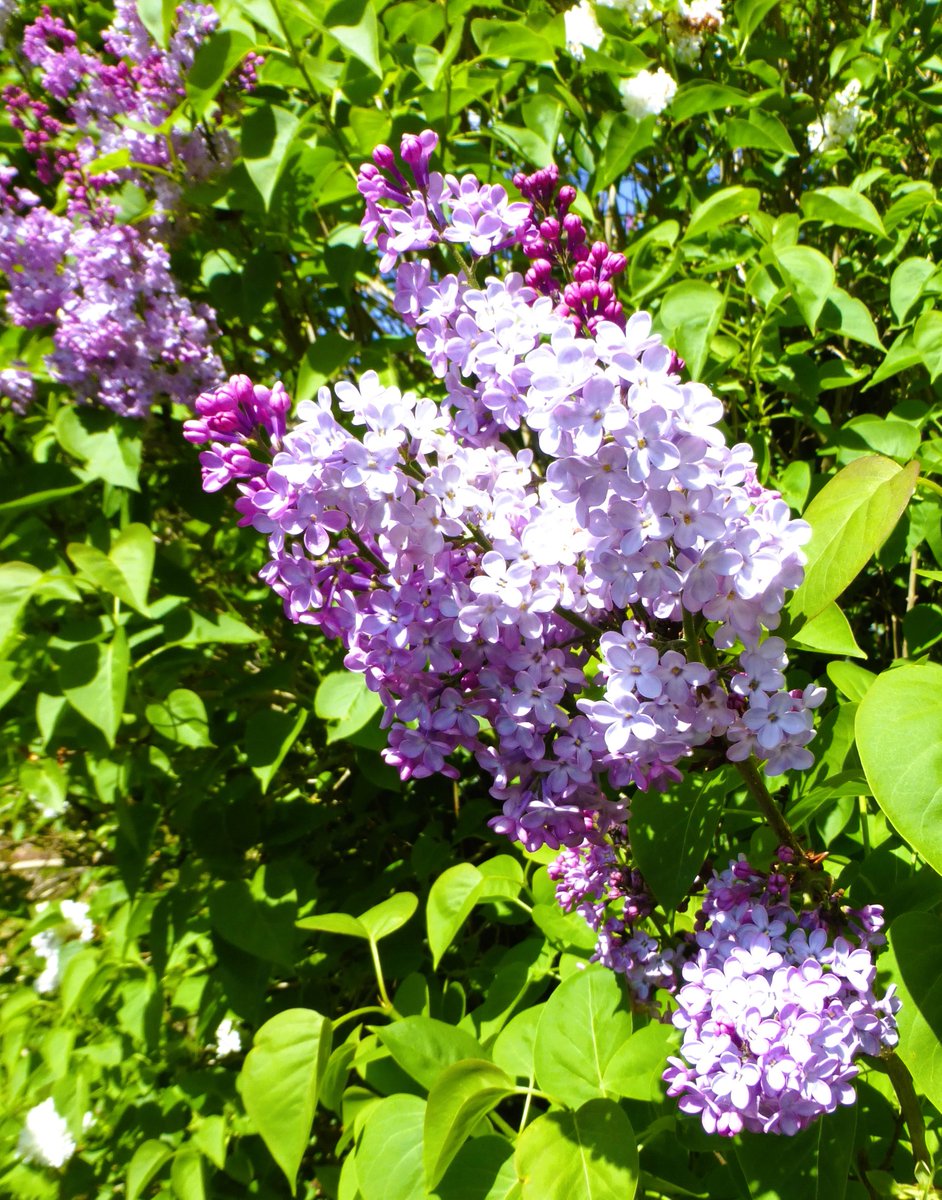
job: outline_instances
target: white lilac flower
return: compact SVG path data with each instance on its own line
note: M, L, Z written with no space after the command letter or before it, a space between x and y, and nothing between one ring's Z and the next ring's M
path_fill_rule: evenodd
M598 50L604 38L604 33L598 23L591 0L580 0L579 4L565 12L564 17L567 48L574 58L581 61L585 59L585 48Z
M75 1153L76 1145L65 1120L58 1112L51 1097L32 1108L27 1115L24 1127L19 1137L18 1152L23 1159L60 1170Z
M823 154L831 150L843 148L856 132L863 115L863 110L857 102L860 94L860 82L853 78L844 88L829 99L821 120L812 122L808 127L808 144L812 153Z
M631 116L638 120L650 115L658 115L669 105L677 91L677 83L663 68L659 68L654 72L643 70L634 77L620 81L619 88L625 108Z
M224 1058L230 1055L238 1053L242 1047L240 1034L234 1027L231 1019L227 1018L221 1022L216 1031L215 1038L215 1053L217 1058Z
M59 906L62 919L60 925L42 931L31 938L31 946L35 952L45 963L43 970L34 982L34 989L41 994L48 994L59 985L61 973L61 949L67 941L89 942L94 936L94 925L88 915L89 905L81 901L62 900ZM37 914L44 912L48 907L48 902L37 905Z

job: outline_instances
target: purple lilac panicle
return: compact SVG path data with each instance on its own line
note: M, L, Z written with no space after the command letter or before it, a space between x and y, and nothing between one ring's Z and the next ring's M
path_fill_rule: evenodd
M664 1076L669 1095L677 1098L682 1111L699 1116L706 1132L729 1136L744 1131L795 1134L819 1116L856 1099L851 1082L860 1070L855 1060L862 1054L875 1055L897 1042L895 1014L900 1005L891 987L880 1001L874 995L875 970L870 949L882 944L882 910L877 905L849 913L834 907L796 913L790 904L789 887L783 874L763 875L742 857L710 881L700 914L695 957L684 965L673 1024L684 1033L679 1057L671 1058Z
M405 394L370 372L300 405L294 425L274 443L257 444L237 425L238 443L212 435L202 458L207 488L235 481L241 520L267 536L271 557L262 574L292 617L343 641L348 668L361 671L383 702L390 743L384 755L405 777L458 772L449 759L462 747L492 776L491 793L503 806L492 827L527 846L579 846L593 824L601 834L624 818L624 807L610 796L629 786L663 786L681 777L681 764L697 749L735 759L757 754L770 774L809 764L813 710L824 690L784 691L785 643L766 634L777 625L786 590L800 584L807 525L793 519L782 498L759 485L749 446L727 447L718 426L723 407L703 384L681 382L675 359L642 312L623 320L576 317L560 294L542 294L514 271L475 283L463 274L436 275L428 258L398 264L395 302L445 389L442 401ZM432 133L404 139L400 157L414 187L388 147L380 147L359 181L367 202L366 233L396 260L417 244L394 243L393 218L419 205L432 232L417 239L420 254L456 227L428 159L437 141ZM718 665L706 666L682 653L684 613L711 632ZM551 204L558 179L551 173L523 191ZM588 696L585 669L594 655L596 692ZM576 270L564 245L553 269ZM523 450L508 443L519 429L530 443ZM468 196L484 194L480 184L461 182Z

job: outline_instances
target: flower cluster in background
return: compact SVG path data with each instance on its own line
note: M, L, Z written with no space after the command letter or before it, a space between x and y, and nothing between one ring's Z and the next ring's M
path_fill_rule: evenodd
M847 85L828 99L821 120L815 120L808 126L808 146L813 153L824 154L832 150L842 149L856 132L864 115L864 111L858 102L861 88L858 80L852 78Z
M12 85L2 95L10 120L34 166L35 180L24 180L13 167L0 167L0 270L7 279L6 312L11 323L25 329L50 330L54 348L44 361L51 379L68 386L77 399L100 402L122 416L143 417L162 398L183 402L221 377L220 364L212 348L216 330L212 311L183 297L173 275L167 241L185 181L199 180L226 167L234 151L224 126L166 127L185 93L184 80L198 49L219 22L213 8L188 2L177 9L177 26L164 52L144 29L133 0L123 0L103 37L103 52L82 49L73 30L47 10L23 31L22 54L36 72L27 89ZM6 372L0 390L19 412L28 404L32 391ZM121 222L122 198L129 187L137 190L147 207L135 225ZM35 189L61 188L66 200L64 213ZM241 73L239 87L252 88L257 60L254 55Z
M51 1096L29 1110L19 1138L18 1153L26 1161L58 1170L62 1169L75 1153L77 1146L67 1121L59 1113ZM86 1113L82 1127L88 1129L92 1122L92 1113Z
M361 173L366 236L379 243L385 268L396 266L395 304L446 390L443 403L402 394L370 372L334 388L341 424L328 388L299 408L297 423L286 430L287 394L239 377L199 398L186 437L210 445L201 458L207 490L238 482L240 519L268 537L271 559L262 573L293 620L316 625L347 648L346 662L381 696L390 733L385 757L405 777L458 772L450 760L459 748L475 754L503 808L492 827L527 846L579 846L595 822L600 833L622 818L619 789L669 785L695 751L740 761L756 753L770 774L811 765L812 711L824 691L784 688L785 644L764 634L777 624L786 589L800 584L807 526L793 519L782 498L759 485L749 446L727 447L717 426L723 407L704 385L682 382L677 359L653 333L646 313L626 319L611 284L625 261L588 237L554 168L516 179L527 203L510 202L503 188L429 171L435 135L405 136L401 151L412 185L385 146ZM475 256L517 242L532 263L525 279L515 271L477 283L464 271L436 276L428 259L399 262L401 255L453 247Z
M58 987L61 976L61 957L63 949L70 942L86 943L94 939L95 927L89 916L89 905L84 902L65 899L58 903L60 919L56 924L42 930L31 938L31 947L44 962L43 970L34 982L35 990L41 994L49 993ZM50 907L46 901L36 906L37 915L43 914Z

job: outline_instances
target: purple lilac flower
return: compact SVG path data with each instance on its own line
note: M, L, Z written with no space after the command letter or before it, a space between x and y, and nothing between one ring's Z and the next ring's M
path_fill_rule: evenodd
M403 139L400 158L383 146L360 174L365 231L391 263L415 251L396 268L396 309L410 325L444 391L441 400L405 395L370 371L299 406L295 423L260 443L240 416L203 454L205 486L212 489L234 482L241 519L268 538L271 558L262 576L283 600L287 615L342 640L349 669L360 670L381 698L390 742L385 756L405 777L453 769L449 757L461 747L476 757L502 810L491 825L529 848L581 845L587 831L621 819L610 796L627 787L664 787L681 778L684 761L697 749L738 760L756 754L769 773L806 765L819 689L784 691L784 647L772 637L787 590L800 584L807 525L792 519L780 497L759 485L749 446L727 447L718 427L723 406L703 384L681 381L675 358L652 332L650 316L564 311L563 287L544 290L514 271L474 284L462 274L437 275L424 252L440 241L467 241L470 216L453 223L457 195L470 213L509 212L502 195L430 171L434 133ZM585 239L568 211L573 197L551 169L517 181L544 228L533 235L533 216L516 234L526 246L541 237L553 273L583 268L604 284L619 265ZM685 611L713 641L717 666L706 666L683 652ZM597 693L587 697L584 668L595 656ZM530 447L511 448L504 434L525 429ZM230 388L249 399L257 392L247 380L232 380ZM199 412L215 411L215 393L196 402Z
M860 1070L855 1059L897 1044L895 1014L900 1005L891 987L880 1001L874 993L875 970L870 952L883 920L876 905L855 914L832 907L796 913L789 901L789 887L783 875L765 876L741 858L711 879L699 918L695 957L684 965L673 1024L684 1033L679 1057L670 1058L664 1079L682 1111L699 1116L706 1132L730 1136L743 1131L795 1134L819 1116L856 1099L851 1082Z

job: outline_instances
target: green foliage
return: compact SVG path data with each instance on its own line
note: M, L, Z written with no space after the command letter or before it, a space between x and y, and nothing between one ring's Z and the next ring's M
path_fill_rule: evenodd
M171 126L214 120L218 96L249 49L265 54L257 91L220 111L235 150L232 169L187 187L173 242L174 270L191 296L217 309L222 360L263 383L279 376L299 402L339 375L376 369L385 382L438 394L360 240L356 168L376 143L433 126L447 170L499 181L554 160L581 188L576 206L629 264L619 288L628 310L646 307L688 368L727 404L726 435L752 445L762 478L809 520L808 571L780 629L803 684L828 683L809 773L771 783L788 821L826 863L849 903L887 905L890 951L879 969L901 994L899 1059L915 1082L904 1116L885 1064L864 1062L855 1105L796 1138L709 1139L664 1096L660 1072L679 1035L628 1000L616 976L588 962L596 939L579 915L558 909L542 855L526 856L489 837L485 778L465 758L459 780L399 781L381 759L380 697L307 627L291 627L257 578L261 550L219 499L199 493L196 459L169 408L137 424L82 406L42 370L42 330L0 334L0 364L36 367L38 398L26 416L0 409L0 865L5 953L0 964L0 1194L15 1197L328 1197L333 1200L591 1200L698 1196L721 1200L932 1195L932 1169L917 1165L920 1120L936 1156L942 1088L939 970L942 597L942 205L938 200L940 35L935 7L914 1L872 9L736 0L696 62L678 61L664 19L633 26L622 10L598 9L607 40L581 62L567 52L562 6L515 0L504 7L409 0L232 0L190 71ZM738 852L770 853L760 815L738 776L707 746L680 786L631 798L631 841L665 929L692 931L698 878ZM23 1162L16 1146L27 1112L52 1096L78 1147L62 1173ZM95 936L63 942L58 986L37 995L42 964L30 940L55 926L60 899L88 900ZM861 128L845 145L812 153L808 129L852 78L861 82ZM619 82L663 63L680 84L665 112L637 120L622 109ZM8 25L0 74L14 85L31 69L17 50L30 3ZM95 46L110 8L52 4ZM141 0L143 24L166 44L175 4ZM223 1052L215 1036L228 1018L251 1049ZM4 156L25 168L8 116L2 116ZM130 193L119 219L140 220Z

